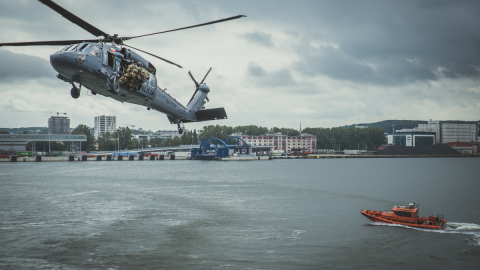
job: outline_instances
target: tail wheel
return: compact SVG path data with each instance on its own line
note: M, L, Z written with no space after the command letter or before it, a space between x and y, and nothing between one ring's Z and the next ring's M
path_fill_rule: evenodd
M113 80L113 82L111 82L110 87L110 91L115 94L118 94L120 91L120 86L118 82L116 77L114 77Z

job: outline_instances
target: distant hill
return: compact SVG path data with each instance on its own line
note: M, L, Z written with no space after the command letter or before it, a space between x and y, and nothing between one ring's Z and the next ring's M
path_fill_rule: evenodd
M406 129L411 129L419 126L417 125L420 124L424 124L428 123L428 121L422 120L385 120L383 121L371 123L362 123L345 126L344 127L344 128L348 128L356 126L378 127L384 129L385 132L392 132L392 125L395 125L395 130ZM450 120L443 120L441 121L452 123L458 123L475 124L478 122L476 121L470 121Z

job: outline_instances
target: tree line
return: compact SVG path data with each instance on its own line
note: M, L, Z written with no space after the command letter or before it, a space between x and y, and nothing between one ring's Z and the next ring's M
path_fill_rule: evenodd
M130 149L136 149L148 146L155 147L169 147L183 145L200 144L200 138L217 138L224 141L234 133L240 132L244 135L255 136L260 136L270 133L275 133L280 132L285 135L294 136L300 135L300 131L290 128L280 128L276 127L270 128L253 125L231 127L227 126L214 125L204 126L201 130L190 132L164 140L159 138L149 140L132 138L132 130L127 127L118 128L116 132L102 134L96 142L89 129L86 125L78 125L71 134L81 134L87 136L87 141L81 143L81 151L91 152L95 150L98 142L98 151L110 151ZM333 128L305 128L301 132L315 135L317 139L317 149L372 149L386 143L383 129L377 127L359 128L351 127L347 128L341 127ZM65 143L51 142L50 147L51 151L70 151L70 143ZM39 151L48 151L49 142L36 142L36 149ZM27 151L32 151L32 142L27 143ZM237 143L233 139L232 144Z
M375 127L361 128L349 127L351 128L335 127L333 128L305 128L302 132L316 135L317 139L317 149L375 149L379 146L386 143L386 139L382 128Z

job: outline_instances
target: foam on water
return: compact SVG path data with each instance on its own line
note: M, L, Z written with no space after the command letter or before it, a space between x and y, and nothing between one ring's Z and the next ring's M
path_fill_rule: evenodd
M455 233L464 234L470 236L466 240L469 245L480 246L480 225L478 224L468 223L448 222L444 230L436 230L428 229L413 227L397 224L391 224L376 222L371 223L371 225L379 226L383 226L402 227L417 230L428 232L439 233Z

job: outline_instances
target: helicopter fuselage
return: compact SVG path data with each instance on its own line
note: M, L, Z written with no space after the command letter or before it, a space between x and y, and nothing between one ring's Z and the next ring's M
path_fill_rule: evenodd
M144 37L219 23L246 17L245 15L239 15L222 19L180 28L134 36L120 36L116 34L111 35L90 24L51 0L38 0L43 4L96 37L96 39L36 41L20 42L0 42L0 46L51 46L68 45L62 49L52 54L50 60L52 66L58 73L56 77L72 85L71 96L76 99L80 97L81 87L85 87L91 91L93 95L101 95L112 98L118 101L137 104L166 114L171 124L177 124L180 133L184 132L179 125L183 122L192 122L228 119L224 108L205 109L204 104L209 100L207 96L210 90L204 82L212 67L206 74L202 81L198 83L190 72L188 72L196 87L195 91L186 107L181 104L157 85L156 70L153 65L135 52L126 48L134 49L181 68L182 66L159 56L126 44L124 41ZM124 71L132 61L136 63L140 62L145 70L139 68L137 74ZM121 78L121 74L127 77Z
M181 104L162 89L158 87L155 74L156 70L152 64L133 51L126 48L119 48L113 45L99 42L100 43L84 43L69 45L51 55L50 60L52 66L58 73L57 77L62 80L72 84L76 83L87 88L92 91L92 94L98 94L109 97L121 102L126 102L144 106L166 114L171 118L186 122L199 121L195 111L203 109L204 100L210 89L205 84L200 87L199 93L187 108ZM118 93L111 91L110 83L116 78L120 78L120 71L123 66L128 65L131 59L136 62L141 62L150 74L150 79L136 89L121 86Z

